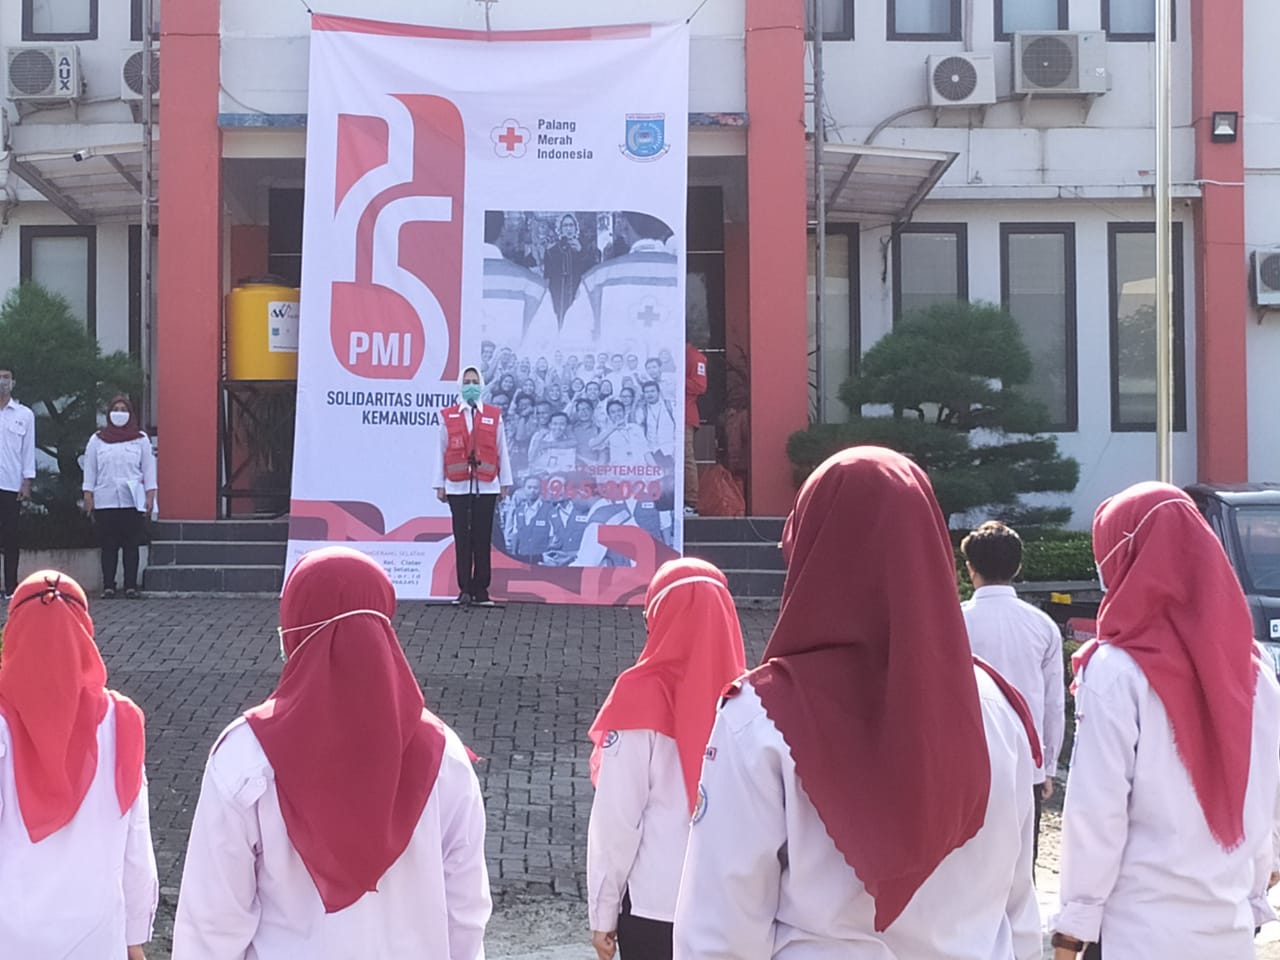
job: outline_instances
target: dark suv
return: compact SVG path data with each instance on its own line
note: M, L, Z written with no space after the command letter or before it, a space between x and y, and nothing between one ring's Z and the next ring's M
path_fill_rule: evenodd
M1270 656L1280 676L1280 484L1249 484L1227 485L1196 484L1186 489L1220 540L1244 590L1252 613L1255 638Z

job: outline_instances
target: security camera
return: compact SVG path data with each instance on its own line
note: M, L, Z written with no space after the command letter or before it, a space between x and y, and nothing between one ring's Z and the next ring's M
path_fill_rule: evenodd
M82 162L91 156L90 149L82 149L74 152L73 159L77 162Z

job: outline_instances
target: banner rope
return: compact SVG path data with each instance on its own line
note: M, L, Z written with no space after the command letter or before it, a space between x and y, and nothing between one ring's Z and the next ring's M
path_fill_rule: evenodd
M307 0L300 0L303 6L310 15L314 15L314 11L308 4Z
M685 21L688 25L696 17L707 4L710 0L702 0Z

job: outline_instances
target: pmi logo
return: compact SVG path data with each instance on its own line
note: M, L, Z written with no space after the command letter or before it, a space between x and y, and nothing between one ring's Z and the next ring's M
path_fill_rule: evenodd
M367 379L408 380L415 377L425 361L445 379L456 379L461 325L463 217L466 139L461 115L451 101L430 95L403 95L395 98L406 108L412 128L411 178L380 190L360 213L356 231L354 280L332 283L330 327L331 345L338 362L351 373ZM336 207L340 208L349 189L366 173L389 165L391 144L390 123L403 123L403 113L391 119L343 114L338 119ZM429 306L436 336L429 338L419 307ZM387 277L395 277L396 289L387 285ZM443 328L436 317L443 314Z

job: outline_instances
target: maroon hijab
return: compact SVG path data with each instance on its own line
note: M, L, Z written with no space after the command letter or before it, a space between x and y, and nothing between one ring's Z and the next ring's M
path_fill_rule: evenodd
M836 846L876 901L875 927L880 932L894 922L922 884L949 853L971 839L984 823L990 785L990 766L972 656L959 603L953 554L945 523L925 473L901 454L878 447L857 447L830 457L805 483L785 527L783 548L789 562L780 616L765 653L765 663L748 676L769 715L787 742L801 783Z
M1253 705L1257 680L1251 616L1243 592L1217 537L1186 494L1169 484L1141 483L1102 503L1093 523L1094 553L1107 589L1098 616L1098 639L1076 654L1076 671L1082 670L1100 643L1120 647L1136 661L1168 713L1179 758L1185 766L1211 832L1220 845L1231 850L1244 839L1243 811L1251 761Z
M131 441L144 436L137 423L137 416L132 402L125 396L120 395L113 398L108 408L108 418L106 426L97 432L97 437L105 443L118 443ZM110 410L118 403L122 403L127 406L129 414L129 420L124 427L116 427L110 421Z
M332 547L312 552L300 560L287 579L281 603L281 624L287 661L274 695L245 715L273 768L287 833L316 886L328 914L343 910L371 891L407 847L435 783L446 745L443 724L424 709L424 698L389 620L397 608L393 585L384 571L370 558L350 548Z

